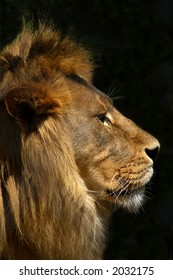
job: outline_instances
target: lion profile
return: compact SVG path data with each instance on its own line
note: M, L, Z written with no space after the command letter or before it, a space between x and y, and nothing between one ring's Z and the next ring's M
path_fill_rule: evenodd
M93 68L92 59L89 53L80 46L50 27L40 24L39 28L35 31L25 27L15 40L1 51L0 56L0 200L0 257L7 259L98 259L102 258L105 242L106 228L111 212L115 205L134 211L139 208L145 197L145 186L151 179L153 172L153 163L159 151L159 143L154 137L140 129L131 121L119 113L114 107L110 99L92 85Z

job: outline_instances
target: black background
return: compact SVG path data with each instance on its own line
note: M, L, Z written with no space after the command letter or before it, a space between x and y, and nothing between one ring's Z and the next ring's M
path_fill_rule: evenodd
M138 215L132 214L119 210L113 216L110 228L108 247L105 253L105 259L171 259L173 252L173 0L128 0L124 1L114 0L90 0L86 1L74 0L30 0L26 1L20 0L0 0L0 48L11 41L21 29L22 15L30 20L31 16L36 21L44 16L52 20L59 29L75 38L85 46L92 50L97 68L95 75L94 83L98 88L107 93L111 93L113 97L122 97L114 101L115 105L123 114L132 119L140 126L156 136L161 144L161 152L155 167L155 175L150 186L150 198Z

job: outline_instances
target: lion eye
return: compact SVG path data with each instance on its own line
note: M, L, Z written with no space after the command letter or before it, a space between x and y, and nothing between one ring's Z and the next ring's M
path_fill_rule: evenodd
M104 125L107 126L111 124L111 122L109 118L107 117L105 113L101 113L103 114L99 114L97 117L100 122Z

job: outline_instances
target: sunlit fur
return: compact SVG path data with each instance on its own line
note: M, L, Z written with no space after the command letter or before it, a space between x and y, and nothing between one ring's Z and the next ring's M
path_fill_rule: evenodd
M89 53L68 38L63 38L60 33L41 24L37 31L25 27L18 37L0 53L0 185L0 257L7 259L101 259L105 246L106 227L115 204L133 210L138 209L142 202L145 184L151 179L153 162L145 152L145 148L152 149L159 145L156 139L140 129L116 110L106 96L91 85L93 67Z

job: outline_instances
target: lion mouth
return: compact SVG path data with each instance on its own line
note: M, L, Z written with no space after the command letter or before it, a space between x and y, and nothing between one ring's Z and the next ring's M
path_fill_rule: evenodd
M145 174L143 174L139 177L134 179L131 178L130 180L134 182L130 182L124 178L121 177L119 180L120 185L122 184L122 187L120 187L117 189L112 188L108 188L105 190L105 194L110 198L113 198L114 200L120 198L120 199L124 197L125 198L131 198L139 194L144 193L146 185L148 184L153 174L153 170L152 166L150 166L146 169L145 170ZM125 186L127 187L123 187L123 186Z
M118 190L112 189L107 189L105 192L107 199L108 200L115 205L118 206L122 207L129 210L130 211L134 212L138 211L144 202L146 198L145 197L145 191L146 185L145 185L134 188L134 186L130 189L122 189Z
M120 190L108 189L105 191L108 196L112 198L127 196L129 196L133 195L138 194L140 190L144 190L145 187L143 186L141 187L140 187L136 189Z
M131 189L124 189L126 190L120 189L122 190L109 189L105 190L106 199L115 205L115 206L125 208L123 209L128 209L128 211L133 212L137 212L143 204L146 199L145 194L145 185L141 186Z

